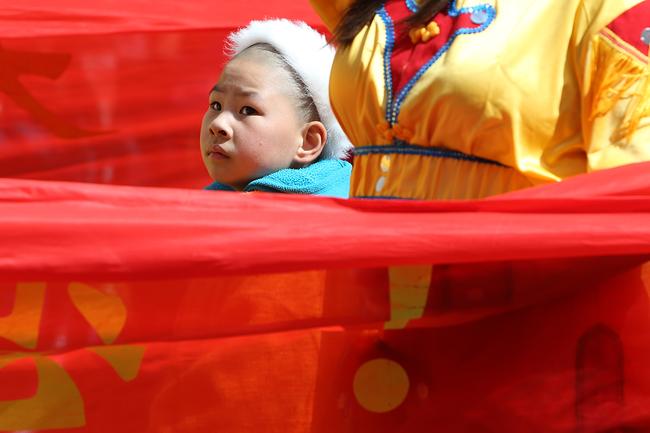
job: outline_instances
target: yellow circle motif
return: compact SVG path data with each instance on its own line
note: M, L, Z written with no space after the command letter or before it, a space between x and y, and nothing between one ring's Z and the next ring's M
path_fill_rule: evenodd
M383 358L379 358L364 363L356 372L353 383L353 390L357 401L363 408L371 412L380 413L384 413L393 410L402 404L406 398L409 390L409 379L407 373L401 365L394 361Z

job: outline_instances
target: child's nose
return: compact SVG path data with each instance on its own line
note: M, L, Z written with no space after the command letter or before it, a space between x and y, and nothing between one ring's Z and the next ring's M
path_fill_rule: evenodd
M224 116L219 116L213 120L210 125L210 132L214 135L219 136L225 138L230 138L232 135L232 131L230 127L226 121L225 122Z

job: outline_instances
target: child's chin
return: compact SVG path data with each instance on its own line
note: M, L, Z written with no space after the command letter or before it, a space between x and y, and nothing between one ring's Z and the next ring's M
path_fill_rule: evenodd
M212 176L212 179L220 184L229 186L237 190L241 190L250 182L237 180L234 179L221 176Z

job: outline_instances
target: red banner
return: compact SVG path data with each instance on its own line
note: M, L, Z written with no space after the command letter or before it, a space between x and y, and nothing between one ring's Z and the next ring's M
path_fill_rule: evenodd
M7 431L204 431L214 428L235 432L270 431L427 432L518 431L600 431L624 426L645 432L649 414L650 311L648 301L650 249L650 199L638 193L650 172L645 164L585 176L551 188L553 199L542 188L529 190L531 198L515 196L468 202L393 202L325 199L314 197L123 187L14 180L0 181L0 262L2 375L5 385L0 398L0 429ZM580 194L591 179L591 194Z

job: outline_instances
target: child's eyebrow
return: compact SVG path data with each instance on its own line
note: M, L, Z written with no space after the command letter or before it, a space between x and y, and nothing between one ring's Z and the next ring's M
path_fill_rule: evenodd
M258 92L253 90L237 89L234 93L238 96L255 97L259 95L259 93ZM216 83L210 91L210 93L214 92L225 93L225 89L224 89L217 84Z

